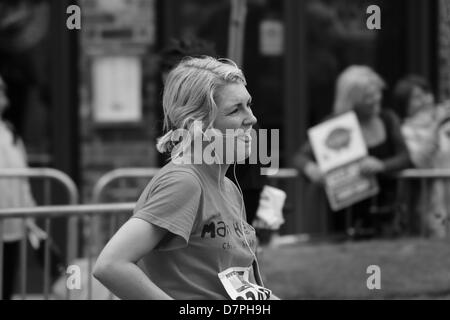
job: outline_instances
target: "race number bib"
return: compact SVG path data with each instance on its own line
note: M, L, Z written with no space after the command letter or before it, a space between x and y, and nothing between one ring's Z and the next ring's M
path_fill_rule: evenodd
M231 299L234 300L267 300L271 295L271 290L252 283L249 280L249 268L237 267L232 267L218 274L219 278Z

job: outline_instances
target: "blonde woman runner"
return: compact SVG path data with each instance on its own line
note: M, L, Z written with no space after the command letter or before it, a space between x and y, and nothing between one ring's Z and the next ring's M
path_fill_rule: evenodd
M171 152L171 159L148 184L137 202L133 217L126 222L111 239L100 254L94 269L94 276L117 296L122 299L277 299L262 283L255 255L256 246L255 229L246 222L243 200L239 188L225 176L227 169L236 161L249 156L251 137L249 133L256 120L250 107L251 97L246 88L246 81L242 72L233 61L204 57L185 59L169 73L164 87L163 102L166 134L159 139L157 147L160 152ZM236 147L231 149L219 148L230 142ZM136 265L140 260L143 264L146 272ZM196 145L199 138L201 143Z

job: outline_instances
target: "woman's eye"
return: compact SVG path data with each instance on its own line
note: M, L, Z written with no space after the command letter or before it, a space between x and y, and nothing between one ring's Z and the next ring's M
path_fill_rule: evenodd
M237 108L235 109L229 113L229 115L237 113L238 109Z

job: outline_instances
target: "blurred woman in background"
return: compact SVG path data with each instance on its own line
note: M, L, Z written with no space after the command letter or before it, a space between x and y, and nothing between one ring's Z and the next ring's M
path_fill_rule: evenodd
M396 85L394 91L394 99L395 109L402 122L402 133L410 153L411 159L415 167L420 168L426 168L431 166L433 155L437 149L437 114L435 106L434 97L427 80L417 75L410 75L400 80Z
M448 119L450 115L450 108L445 104L436 104L431 87L426 79L417 75L409 75L399 80L396 85L393 96L396 110L402 121L402 133L409 151L414 167L422 169L441 168L450 168L450 156L449 147L450 137L447 133L448 129ZM447 232L446 222L449 215L448 211L449 207L445 198L445 183L441 181L435 181L426 187L429 192L422 189L423 184L418 181L411 181L408 193L409 199L408 203L409 211L413 212L415 223L415 233L422 229L428 236L444 237Z
M379 195L357 203L350 207L354 227L348 231L357 238L385 234L392 234L393 221L395 210L396 183L390 174L408 167L410 163L408 152L401 134L399 120L393 112L383 109L381 105L385 84L382 78L368 66L353 65L347 68L339 76L337 80L333 116L352 110L356 113L368 151L368 155L361 164L362 173L371 176L376 176L380 189ZM321 183L324 175L320 170L313 155L310 143L306 142L294 159L294 164L312 183ZM341 215L337 212L334 216Z
M23 142L15 132L14 128L10 123L3 121L3 115L9 104L9 100L6 94L7 87L0 75L0 168L27 168L26 154ZM3 222L2 238L4 247L3 266L3 299L8 300L12 297L15 277L18 269L18 255L20 251L20 241L25 236L23 228L23 219L6 219L1 221ZM31 207L35 205L30 186L28 181L23 179L4 178L0 178L0 208ZM35 243L46 237L45 233L35 225L32 219L27 219L25 222L29 234Z

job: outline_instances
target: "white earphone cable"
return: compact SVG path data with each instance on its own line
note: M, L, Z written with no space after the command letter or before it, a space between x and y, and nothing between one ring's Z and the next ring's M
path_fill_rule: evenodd
M235 181L239 190L239 191L241 198L241 208L240 210L241 226L245 242L248 248L254 259L256 268L255 272L258 274L255 274L255 278L258 278L261 283L261 286L265 287L264 286L263 280L260 272L259 265L257 257L255 253L252 249L249 243L245 234L244 227L244 202L243 193L236 176L236 161L233 166L233 173ZM256 233L255 236L256 238Z
M236 184L238 188L239 194L241 198L240 211L240 221L245 244L249 250L254 259L256 269L254 272L255 279L259 279L261 287L265 287L264 286L263 280L261 276L259 265L257 257L255 253L252 249L249 243L245 233L244 224L244 199L242 190L236 176L236 160L233 165L233 173ZM218 161L219 167L219 171L218 182L219 192L224 200L230 204L229 200L224 196L224 192L221 188L220 180L221 174L221 163L219 158ZM235 137L236 135L224 134L222 135L227 137L231 136ZM202 129L202 135L207 136L203 131ZM217 159L217 154L215 154L215 158Z

